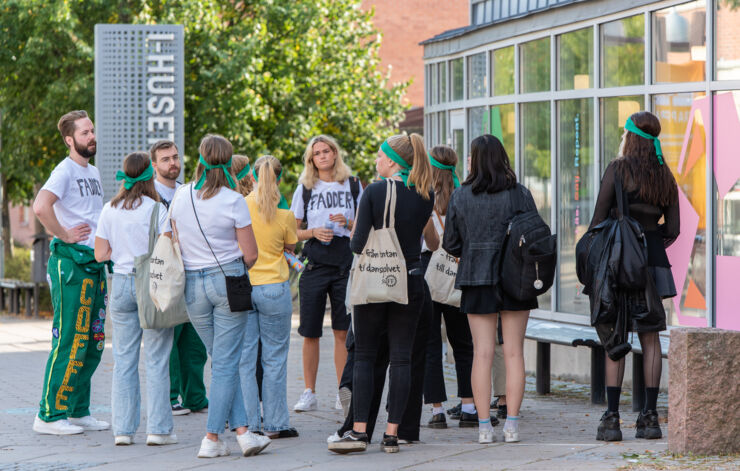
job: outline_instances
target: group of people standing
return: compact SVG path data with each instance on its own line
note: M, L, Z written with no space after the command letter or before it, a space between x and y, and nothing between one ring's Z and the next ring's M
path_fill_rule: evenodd
M337 141L326 135L316 136L307 143L299 184L289 205L278 189L284 171L279 159L265 154L250 165L248 157L236 154L227 138L209 133L200 142L198 164L192 182L179 185L180 155L174 143L161 140L148 151L128 154L116 178L123 181L117 194L104 205L99 173L89 162L96 150L93 123L83 110L65 114L57 125L70 154L55 170L36 198L34 212L53 236L48 269L54 312L52 348L47 364L41 403L33 428L39 433L70 434L110 427L89 415L90 382L105 345L104 321L108 311L113 327L112 425L116 445L131 445L140 419L139 348L144 343L147 386L147 445L177 444L172 415L207 409L206 433L197 456L206 458L230 454L228 445L220 438L226 427L234 432L244 457L259 453L275 438L296 437L287 406L287 363L292 311L288 256L294 255L297 243L303 241L304 268L299 279L300 325L305 389L293 409L297 412L316 410L319 345L328 298L330 305L337 383L336 408L345 409L345 423L327 440L329 450L339 453L364 451L372 437L388 369L390 381L387 403L388 419L380 446L385 452L398 452L400 444L418 441L423 403L432 404L431 428L447 427L442 403L447 399L442 371L441 318L454 353L460 404L447 412L465 427L478 427L480 444L495 442L493 405L504 418L503 440L517 443L525 379L523 341L530 310L537 308L537 298L522 301L507 294L497 282L506 225L515 212L537 210L531 193L518 183L502 143L495 136L482 135L471 142L467 178L461 185L455 170L459 158L450 147L436 146L428 152L418 134L391 136L381 144L375 161L378 179L364 188L344 161ZM607 168L592 226L615 206L609 176L620 171L631 202L650 235L651 261L663 298L676 293L665 278L665 248L677 236L675 181L666 166L657 169L651 139L626 130L619 159ZM185 274L185 302L190 323L167 329L141 329L137 312L134 260L148 252L150 230L179 242ZM392 223L406 268L407 303L380 302L347 306L349 282L357 254L361 254L373 232L387 226L388 195L393 193ZM638 418L653 439L658 421L654 400L660 375L660 352L650 355L662 326L634 323L631 328L639 333L646 359L647 409ZM460 290L459 306L433 301L425 277L433 252L443 250L458 262L455 288ZM599 427L600 438L613 439L619 426L618 399L624 362L607 365L609 408ZM252 310L232 312L228 295L227 280L247 273L252 286ZM654 116L644 112L632 116L636 126L656 139L661 127ZM505 368L494 368L496 403L491 404L492 368L502 349ZM207 357L211 358L211 381L207 400L202 378ZM644 190L657 180L666 192ZM112 270L110 291L105 276Z

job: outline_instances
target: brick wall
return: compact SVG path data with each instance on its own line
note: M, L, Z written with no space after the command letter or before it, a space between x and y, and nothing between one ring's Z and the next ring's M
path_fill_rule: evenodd
M469 0L363 0L363 8L375 7L375 27L384 34L380 51L383 70L392 65L391 82L398 82L414 78L406 96L407 102L413 106L424 106L424 83L423 48L418 43L447 30L469 25Z

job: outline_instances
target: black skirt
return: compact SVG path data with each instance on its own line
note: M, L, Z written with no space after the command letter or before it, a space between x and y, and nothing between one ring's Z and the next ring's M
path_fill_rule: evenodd
M529 310L538 308L538 303L536 298L531 300L521 301L513 298L508 295L498 286L464 286L460 288L462 293L460 311L466 314L485 314L498 313L503 310L510 311L518 311Z

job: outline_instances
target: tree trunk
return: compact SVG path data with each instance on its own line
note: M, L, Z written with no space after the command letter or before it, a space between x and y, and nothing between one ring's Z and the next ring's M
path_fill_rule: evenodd
M2 173L1 184L1 193L0 197L2 201L1 217L2 221L2 237L4 256L5 263L13 256L13 245L11 233L9 208L9 204L7 184L8 184L6 175Z

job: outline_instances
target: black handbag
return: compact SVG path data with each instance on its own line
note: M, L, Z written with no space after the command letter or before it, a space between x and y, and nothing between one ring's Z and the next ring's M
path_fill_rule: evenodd
M212 254L224 276L225 280L227 298L231 312L241 312L253 309L251 294L252 292L252 287L245 264L245 274L238 276L227 276L219 262L205 234L201 225L195 208L193 195L194 191L191 184L190 192L192 207L199 228Z

